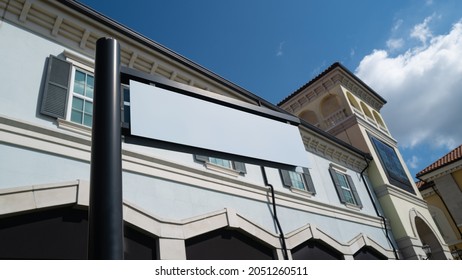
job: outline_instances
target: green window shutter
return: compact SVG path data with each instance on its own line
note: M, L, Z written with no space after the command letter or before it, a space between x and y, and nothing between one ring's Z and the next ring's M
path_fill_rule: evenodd
M346 175L348 182L350 186L350 188L354 197L357 206L362 207L362 204L357 191L355 186L352 180L351 176L347 175Z
M65 119L66 115L66 110L68 99L68 91L72 65L68 62L51 55L48 60L46 81L44 91L42 96L41 113L48 116Z
M329 168L329 171L338 195L341 202L342 203L346 203L346 200L342 189L337 177L337 173L333 168Z
M246 168L244 163L240 162L238 162L234 161L233 163L235 170L239 172L241 174L246 174Z
M279 170L280 172L281 177L283 185L286 187L293 187L289 172L286 170Z
M208 157L206 156L198 155L194 155L194 159L199 162L208 162Z
M314 194L316 193L314 185L308 168L303 168L303 176L307 190L308 191Z

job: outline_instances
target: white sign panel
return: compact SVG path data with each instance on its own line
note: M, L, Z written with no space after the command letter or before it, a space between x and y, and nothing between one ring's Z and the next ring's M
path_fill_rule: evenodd
M207 101L163 89L131 80L130 85L130 125L131 135L216 151L300 167L308 167L308 158L299 131L296 126Z

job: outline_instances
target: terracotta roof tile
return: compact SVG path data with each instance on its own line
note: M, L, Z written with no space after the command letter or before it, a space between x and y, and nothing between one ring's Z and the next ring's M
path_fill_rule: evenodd
M424 181L419 181L415 183L417 188L419 189L426 184L425 183Z
M460 159L462 159L462 145L459 146L447 154L428 166L424 169L416 174L416 177L418 177L447 165L456 161Z

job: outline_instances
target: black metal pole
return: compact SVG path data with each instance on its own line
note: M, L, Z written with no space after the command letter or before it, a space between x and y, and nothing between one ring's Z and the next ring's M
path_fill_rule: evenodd
M91 161L90 188L88 257L88 259L123 259L123 226L122 203L122 173L121 150L121 130L120 65L120 47L117 41L111 38L99 38L96 45L93 115Z

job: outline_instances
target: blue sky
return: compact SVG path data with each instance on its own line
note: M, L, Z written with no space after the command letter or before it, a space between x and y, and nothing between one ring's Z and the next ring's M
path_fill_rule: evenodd
M396 0L382 1L360 0L286 0L234 0L230 1L208 0L117 1L101 0L81 0L84 4L178 53L271 102L276 104L335 62L341 62L388 101L381 112L399 147L412 175L462 143L462 116L460 112L462 103L462 0Z

